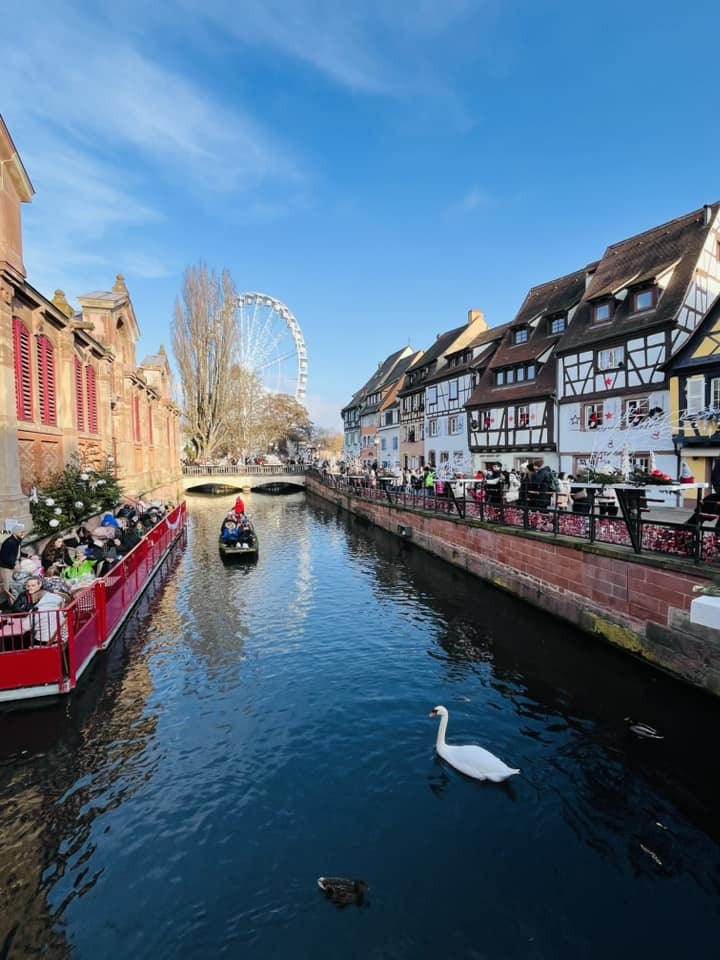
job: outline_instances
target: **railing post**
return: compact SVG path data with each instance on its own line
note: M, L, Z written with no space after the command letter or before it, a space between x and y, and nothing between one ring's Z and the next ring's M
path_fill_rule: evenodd
M96 611L98 627L98 636L96 644L97 649L103 649L107 643L108 635L106 592L104 579L97 579L94 585L94 599Z

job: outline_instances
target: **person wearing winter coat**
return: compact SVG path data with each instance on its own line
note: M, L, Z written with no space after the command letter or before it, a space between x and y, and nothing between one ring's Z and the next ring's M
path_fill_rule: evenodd
M62 635L62 629L66 621L67 615L60 613L64 605L63 597L43 589L41 576L31 575L26 583L26 589L32 601L32 609L17 624L14 629L20 633L31 633L33 645L41 645L46 646L50 643L57 641L58 637Z
M15 523L10 528L10 535L5 539L0 547L0 585L5 592L9 592L13 572L15 568L18 558L25 528L24 525Z

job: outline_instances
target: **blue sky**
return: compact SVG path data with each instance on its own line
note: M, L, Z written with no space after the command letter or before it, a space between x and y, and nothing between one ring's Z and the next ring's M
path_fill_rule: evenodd
M465 322L469 308L483 309L491 327L512 320L530 286L570 272L601 255L607 245L720 198L717 53L720 4L708 2L540 0L241 0L3 0L3 20L19 25L4 52L2 111L37 193L24 210L25 259L30 281L50 298L57 286L73 299L91 290L111 288L116 273L124 272L142 332L138 359L170 343L170 323L184 268L203 259L214 269L229 268L240 290L266 292L287 304L302 326L309 355L308 408L317 424L340 428L339 410L385 356L403 346L428 347L439 333Z

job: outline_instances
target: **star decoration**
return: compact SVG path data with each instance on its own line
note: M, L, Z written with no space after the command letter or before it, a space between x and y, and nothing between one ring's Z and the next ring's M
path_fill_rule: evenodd
M605 414L605 419L608 420L612 419L613 417L612 413L610 412L609 412Z
M612 378L608 377L606 378L605 379L605 383L606 387L611 387L613 383L613 382Z
M570 423L574 426L575 426L579 425L580 421L580 417L577 415L573 415L570 419Z

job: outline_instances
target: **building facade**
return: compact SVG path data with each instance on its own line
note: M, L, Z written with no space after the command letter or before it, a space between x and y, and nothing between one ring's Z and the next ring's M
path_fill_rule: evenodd
M175 500L180 492L179 429L180 410L173 401L170 366L163 349L139 365L136 356L139 329L125 282L119 274L112 290L95 292L79 298L80 310L73 309L61 290L50 301L28 282L22 254L21 204L32 200L33 188L8 131L0 117L0 374L4 388L0 397L0 443L3 447L0 468L0 517L18 519L31 528L28 495L32 487L38 487L76 456L88 465L111 456L123 491L132 497L142 495Z

